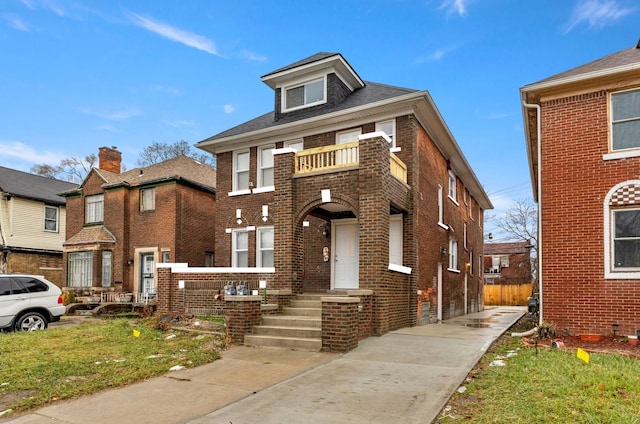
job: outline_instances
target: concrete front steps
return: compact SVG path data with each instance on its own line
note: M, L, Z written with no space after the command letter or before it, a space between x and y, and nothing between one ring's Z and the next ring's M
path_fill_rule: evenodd
M283 315L263 315L262 320L262 325L253 328L253 333L245 335L244 342L246 346L287 348L299 350L318 351L322 348L321 330L322 324L322 306L320 298L325 295L318 294L316 295L298 295L292 299L289 307L283 308Z

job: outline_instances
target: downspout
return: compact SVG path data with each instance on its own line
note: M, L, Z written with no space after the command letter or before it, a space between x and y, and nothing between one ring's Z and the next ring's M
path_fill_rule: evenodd
M542 324L543 320L542 267L543 260L542 249L542 198L541 171L542 167L541 148L541 109L539 104L529 104L522 100L523 107L536 109L537 125L537 156L538 160L537 179L538 218L538 227L537 252L538 269L537 270L539 297L539 324Z

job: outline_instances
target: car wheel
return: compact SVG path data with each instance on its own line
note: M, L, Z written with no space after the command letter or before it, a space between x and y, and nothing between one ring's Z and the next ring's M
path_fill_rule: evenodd
M28 312L20 317L15 326L15 331L32 331L43 330L47 328L48 323L44 316L39 313L35 312Z

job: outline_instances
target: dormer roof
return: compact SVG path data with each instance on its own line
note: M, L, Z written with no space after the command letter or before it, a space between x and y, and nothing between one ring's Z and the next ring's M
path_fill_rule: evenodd
M286 84L292 80L302 78L306 75L314 74L326 70L333 70L338 76L352 91L365 86L364 82L340 53L331 53L321 52L273 71L261 77L263 82L273 89Z

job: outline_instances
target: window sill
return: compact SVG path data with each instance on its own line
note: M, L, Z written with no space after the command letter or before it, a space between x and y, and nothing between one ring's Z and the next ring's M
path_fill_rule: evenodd
M632 150L627 150L615 152L611 153L603 154L603 160L611 160L628 158L635 157L640 157L640 149L634 149Z
M263 193L267 192L271 192L275 191L275 187L273 186L267 186L263 187L259 187L252 190L253 194Z
M459 202L452 197L453 196L448 195L447 197L457 206L459 206Z
M449 230L449 227L445 224L441 222L438 222L438 226L439 226L444 229L447 230Z
M618 279L632 279L639 280L640 278L640 271L619 271L617 272L613 271L609 271L611 272L606 272L604 278L609 280Z
M390 263L388 265L388 270L397 272L409 275L412 273L412 268L396 264Z
M461 271L457 269L447 268L447 271L454 273L455 273L459 274Z
M249 189L243 189L245 190L240 190L229 192L228 191L228 196L230 197L242 195L251 194L251 190Z

